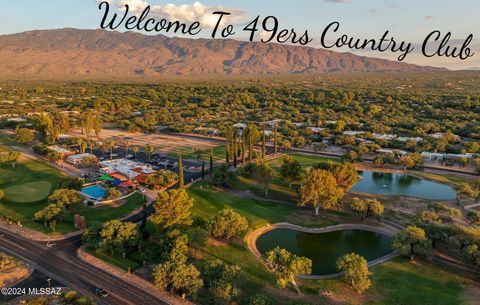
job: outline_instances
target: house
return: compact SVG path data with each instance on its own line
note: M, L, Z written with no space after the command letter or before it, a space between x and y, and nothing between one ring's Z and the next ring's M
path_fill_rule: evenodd
M428 135L432 138L439 139L443 139L445 137L446 133L436 133ZM453 134L453 137L458 140L460 139L460 136L458 135Z
M402 150L394 149L382 149L384 148L377 150L377 153L382 154L395 154L406 155L409 153L407 152Z
M53 146L49 146L48 148L50 151L54 151L60 154L64 159L71 155L75 155L75 152L65 148L55 145Z
M364 134L366 132L360 131L345 131L344 130L343 135L350 136L356 136Z
M424 141L423 140L423 138L419 137L399 137L395 139L397 140L395 141L403 142L412 141L416 142L416 143Z
M84 153L84 154L71 155L66 158L66 162L73 165L81 165L84 161L85 159L90 158L97 158L92 154L88 153Z
M247 125L246 123L237 123L232 126L236 129L244 129L248 126Z
M16 117L12 118L8 118L7 121L9 122L22 123L27 121L26 119L19 117Z
M468 154L456 154L440 153L426 152L422 152L421 155L424 160L433 161L440 161L448 159L460 159L464 158L467 159L471 159L475 158L476 154L466 153Z
M397 135L391 134L375 134L377 133L373 134L373 137L378 140L386 140L390 141L396 139L397 137Z
M325 128L317 127L310 127L310 129L313 133L317 134L320 133L325 130Z
M204 134L206 134L210 136L214 136L218 134L219 132L219 130L215 128L202 127L198 127L193 130L195 131Z
M110 175L118 180L133 180L141 182L137 177L142 177L147 176L156 172L153 168L149 165L131 160L125 159L115 159L117 160L112 160L100 162L101 171Z

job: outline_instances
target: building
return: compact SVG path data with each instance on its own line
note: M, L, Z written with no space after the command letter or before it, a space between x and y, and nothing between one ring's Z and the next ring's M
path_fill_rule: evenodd
M471 159L475 158L476 154L466 153L468 154L456 154L440 153L426 152L422 152L421 155L424 160L433 161L442 161L448 159L460 159L464 158L467 159Z
M66 158L66 162L73 165L80 165L83 163L85 159L90 158L97 158L92 154L88 153L84 153L84 154L71 155Z
M348 136L358 136L363 134L366 132L360 131L345 131L344 130L343 135Z
M396 138L396 141L402 142L413 141L416 143L424 141L423 140L423 138L419 137L400 137Z
M54 146L50 146L47 148L51 151L54 151L58 153L63 157L61 158L66 158L71 155L75 155L75 152L65 148L55 145Z
M409 153L407 152L402 150L394 149L386 149L382 148L382 149L377 150L377 153L382 154L393 154L406 155Z
M144 177L157 172L149 165L131 160L125 159L117 159L115 160L111 160L100 162L101 170L102 172L112 175L122 176L127 178L129 180L137 180L137 176ZM118 180L124 180L123 178Z
M313 133L317 134L320 133L325 130L325 128L317 127L310 127L310 129Z

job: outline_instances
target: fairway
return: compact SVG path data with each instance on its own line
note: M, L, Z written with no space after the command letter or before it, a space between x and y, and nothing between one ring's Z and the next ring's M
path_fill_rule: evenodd
M40 181L36 182L30 182L18 185L11 186L3 190L5 194L5 199L11 202L24 203L28 203L35 202L46 199L49 195L51 191L52 187L52 183L45 181Z

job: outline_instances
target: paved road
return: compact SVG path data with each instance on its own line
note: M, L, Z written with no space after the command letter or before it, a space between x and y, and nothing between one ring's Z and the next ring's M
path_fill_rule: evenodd
M0 250L15 256L19 257L44 274L61 283L61 286L67 286L93 298L100 304L122 305L126 304L143 305L169 304L168 302L161 300L156 296L151 294L147 291L118 278L79 259L76 254L78 249L82 244L80 235L74 236L64 240L56 242L53 247L47 247L45 243L41 243L35 242L5 231L0 230ZM111 294L106 298L99 298L94 293L96 287L101 287ZM142 211L129 217L126 221L138 223L142 220L143 212ZM24 284L33 285L29 287L38 287L39 283L38 279L31 278L26 280ZM185 180L195 179L200 178L201 173L190 173L185 176ZM154 212L153 206L149 205L147 209L148 216ZM150 196L149 201L153 200L155 196L153 194L146 194Z
M122 280L79 259L76 255L77 247L81 245L80 237L74 237L58 243L54 246L49 248L44 244L34 242L14 235L7 232L2 232L0 239L0 250L10 254L13 254L21 258L44 274L56 280L64 286L67 286L93 298L100 304L124 305L125 304L157 304L161 305L170 303L161 300L156 296L136 286ZM106 298L99 299L94 293L95 287L101 287L108 291L111 295ZM35 280L31 283L35 284Z

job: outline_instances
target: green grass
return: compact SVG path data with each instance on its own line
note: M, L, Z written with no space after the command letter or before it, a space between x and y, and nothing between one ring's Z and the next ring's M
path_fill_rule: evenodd
M0 166L0 189L4 190L5 196L0 202L0 214L13 220L19 221L24 225L28 227L34 226L33 217L34 213L47 205L47 197L57 188L64 177L58 170L42 162L31 160L27 160L17 163L15 169L8 165L4 165Z
M140 268L142 265L135 261L128 258L124 258L120 256L113 256L99 252L97 252L93 249L89 247L88 247L84 250L88 253L110 264L118 267L126 271L127 271L129 267L135 269Z
M37 181L35 182L30 182L16 185L8 187L4 189L5 200L18 203L25 203L36 202L45 199L49 196L52 185L49 181Z
M325 281L304 281L302 289L306 292L315 294L321 291L327 290L345 297L348 304L389 305L456 305L465 304L462 294L465 289L467 280L461 277L440 268L419 260L414 264L404 257L400 257L380 265L371 268L372 275L370 279L372 280L372 285L365 295L367 301L361 303L351 289L342 279L338 279Z
M230 207L245 216L249 222L250 228L255 229L263 226L269 223L275 223L285 221L287 217L295 212L298 209L294 206L266 201L249 200L234 196L227 192L218 190L207 189L208 183L197 183L188 190L190 195L194 200L194 205L192 213L195 216L201 217L208 220L212 217L219 211L226 207Z
M34 214L48 205L48 197L52 192L58 188L61 182L65 177L60 171L46 163L34 160L23 160L22 162L18 162L14 168L9 165L0 165L0 189L4 190L5 196L0 202L0 214L14 221L20 221L23 226L48 234L63 234L71 232L75 230L73 223L73 215L68 215L64 221L57 224L56 232L52 232L50 228L44 226L43 224L33 221ZM86 217L87 225L103 222L111 219L118 218L129 213L143 204L143 196L137 193L126 199L124 204L118 207L107 206L95 208L83 206L79 208L78 212L82 215ZM7 151L8 147L0 145L1 150ZM0 143L5 143L4 138L0 138Z

